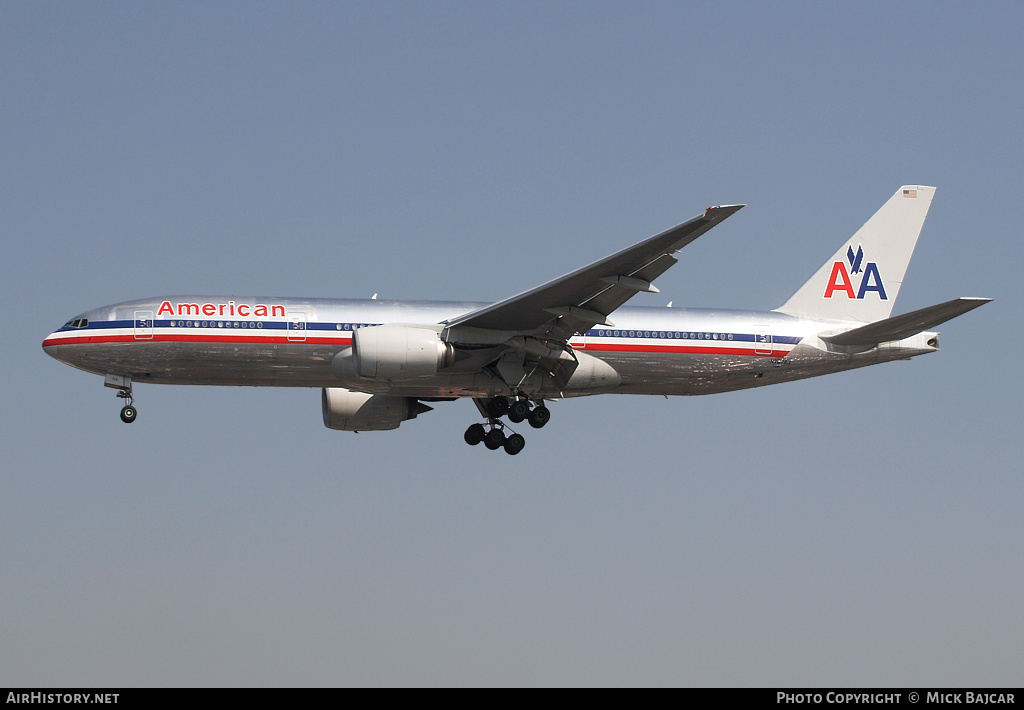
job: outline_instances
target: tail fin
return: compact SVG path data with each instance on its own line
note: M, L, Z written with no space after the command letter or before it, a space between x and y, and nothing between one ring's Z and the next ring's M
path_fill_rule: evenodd
M908 185L902 187L784 304L776 310L783 313L812 319L855 321L870 323L889 317L933 197L935 187Z

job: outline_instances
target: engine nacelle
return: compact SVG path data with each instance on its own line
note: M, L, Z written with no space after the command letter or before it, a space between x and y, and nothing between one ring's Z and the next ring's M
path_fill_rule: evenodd
M413 398L369 394L341 388L323 388L322 393L322 412L325 426L331 429L349 431L371 431L396 429L402 421L415 418L419 414L433 409Z
M356 329L353 335L353 362L355 373L358 377L391 380L404 380L434 377L438 370L454 363L454 348L441 340L438 332L430 328L396 325L383 325Z

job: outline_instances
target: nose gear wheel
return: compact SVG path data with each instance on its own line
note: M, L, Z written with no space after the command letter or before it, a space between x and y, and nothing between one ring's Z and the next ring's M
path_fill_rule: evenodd
M127 424L133 423L137 419L138 410L134 407L131 386L119 388L116 396L126 401L120 412L121 421Z

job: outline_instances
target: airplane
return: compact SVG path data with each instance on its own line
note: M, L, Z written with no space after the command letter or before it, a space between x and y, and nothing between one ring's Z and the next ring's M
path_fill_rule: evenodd
M511 425L545 426L552 416L546 402L563 398L610 393L669 395L711 394L792 381L938 351L939 334L929 329L991 301L987 298L959 298L896 316L890 316L936 188L909 184L901 188L780 307L766 311L624 306L638 293L659 293L652 281L676 263L675 253L744 207L724 204L606 258L507 299L492 303L332 299L232 296L166 296L120 303L78 314L43 340L44 351L61 362L97 375L125 401L120 419L135 422L134 383L321 388L322 419L328 428L347 431L389 430L434 408L426 404L472 397L482 418L465 430L465 442L517 455L526 441Z

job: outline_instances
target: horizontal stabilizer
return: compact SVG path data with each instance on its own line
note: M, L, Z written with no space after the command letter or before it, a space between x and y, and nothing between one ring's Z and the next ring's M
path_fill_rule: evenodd
M836 335L826 335L820 336L823 340L841 346L872 345L884 342L901 340L910 337L972 310L991 301L993 299L963 297L901 315L874 322Z

